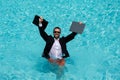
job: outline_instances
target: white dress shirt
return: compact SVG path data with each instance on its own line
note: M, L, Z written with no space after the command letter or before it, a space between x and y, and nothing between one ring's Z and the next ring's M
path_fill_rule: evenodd
M50 58L55 59L62 59L62 51L61 46L59 42L59 39L53 39L55 40L49 53Z

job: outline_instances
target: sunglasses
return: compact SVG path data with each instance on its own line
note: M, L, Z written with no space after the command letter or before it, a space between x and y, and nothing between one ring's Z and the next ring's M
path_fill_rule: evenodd
M54 33L61 33L58 31L54 31Z

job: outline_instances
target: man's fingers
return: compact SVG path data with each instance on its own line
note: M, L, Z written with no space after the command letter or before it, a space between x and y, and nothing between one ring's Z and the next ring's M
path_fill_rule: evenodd
M40 19L43 19L42 15L41 17L40 15Z

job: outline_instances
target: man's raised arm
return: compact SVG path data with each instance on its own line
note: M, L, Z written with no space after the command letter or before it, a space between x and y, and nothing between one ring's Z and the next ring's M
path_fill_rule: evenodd
M46 41L47 41L48 35L45 31L46 28L48 24L48 21L47 21L41 17L39 19L39 27L38 25L39 32L42 38Z

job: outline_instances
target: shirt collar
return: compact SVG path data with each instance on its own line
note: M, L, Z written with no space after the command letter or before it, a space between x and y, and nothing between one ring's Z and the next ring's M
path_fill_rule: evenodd
M59 40L59 37L58 39L54 38L54 40Z

